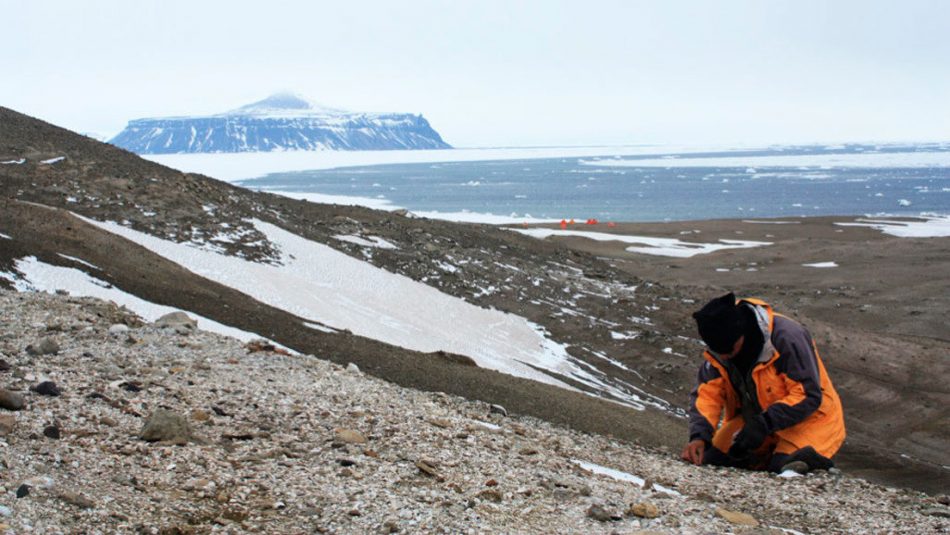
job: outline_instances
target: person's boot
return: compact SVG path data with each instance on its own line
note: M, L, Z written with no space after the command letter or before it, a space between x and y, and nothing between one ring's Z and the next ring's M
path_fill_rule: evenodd
M804 474L812 470L828 470L834 467L834 462L830 459L821 455L811 446L807 446L792 454L782 466L780 473L787 470L791 470L800 474Z
M781 474L790 471L799 474L803 475L810 471L811 467L805 461L799 460L794 460L787 463L782 466L779 472Z

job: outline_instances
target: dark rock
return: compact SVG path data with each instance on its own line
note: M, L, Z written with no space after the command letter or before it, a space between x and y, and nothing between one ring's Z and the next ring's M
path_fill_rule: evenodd
M601 522L605 522L615 520L619 518L618 516L610 513L602 506L597 504L593 504L588 508L587 512L587 516Z
M484 500L489 500L494 502L499 503L503 501L503 496L501 492L494 488L491 488L480 491L476 496Z
M353 466L357 464L355 460L350 459L342 458L337 460L337 461L340 465L344 467L348 467Z
M25 401L23 396L17 393L4 389L0 389L0 407L8 410L15 411L22 410L25 404Z
M30 493L30 485L22 484L17 488L16 495L17 498L22 498L28 496Z
M60 348L54 340L50 338L44 338L34 344L31 344L26 347L26 351L29 355L36 356L54 354L52 355L58 354Z
M36 385L30 387L30 390L40 395L55 397L61 395L61 390L54 382L50 381L44 381Z
M190 426L187 420L183 417L170 411L159 409L152 413L147 419L140 432L140 438L149 442L162 441L177 444L185 444L193 438L193 434Z
M142 383L138 381L126 381L119 384L118 386L123 389L130 392L138 392L142 390Z
M55 425L49 425L44 428L43 433L44 436L51 439L60 439L61 437L60 429Z
M4 359L0 359L0 371L7 371L11 369L11 365Z

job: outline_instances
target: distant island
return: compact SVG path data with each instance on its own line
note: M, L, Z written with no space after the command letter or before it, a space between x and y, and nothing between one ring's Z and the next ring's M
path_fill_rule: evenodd
M384 150L451 149L422 115L404 113L379 113L353 112L320 106L292 93L279 93L257 102L223 113L210 116L131 119L125 129L108 142L114 145L141 154L266 152L300 150Z

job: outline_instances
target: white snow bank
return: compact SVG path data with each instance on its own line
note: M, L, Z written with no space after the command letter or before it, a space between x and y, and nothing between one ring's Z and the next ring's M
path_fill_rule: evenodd
M551 236L575 236L600 241L618 241L626 243L642 244L646 247L627 247L627 251L647 254L682 258L686 258L701 254L708 254L718 250L747 248L771 245L771 242L746 241L720 239L718 243L705 243L685 242L677 239L622 235L606 233L538 228L525 229L509 228L510 230L541 239Z
M950 236L950 216L921 216L918 221L903 221L887 219L859 219L852 223L843 222L835 223L836 225L843 226L870 227L881 231L886 234L901 237L921 238L930 237L943 237Z
M892 153L815 154L803 155L724 156L720 157L672 158L656 158L635 160L613 159L586 160L579 162L586 165L610 167L645 167L680 168L691 167L727 167L746 168L750 166L761 167L800 167L824 169L834 168L875 167L950 167L950 152L896 152Z
M221 180L232 181L257 177L272 173L327 169L341 167L390 164L508 160L636 155L701 152L713 150L741 150L741 146L730 149L719 147L641 145L635 146L547 147L525 148L476 148L433 150L336 151L332 150L267 152L141 155L142 157L181 171L201 173Z
M385 249L398 249L398 247L392 243L382 238L374 236L361 237L354 235L334 235L334 239L366 247L369 247Z
M743 223L754 224L775 224L779 225L792 224L801 224L801 221L795 221L773 220L742 220Z
M571 458L571 462L579 466L583 469L598 475L604 475L620 481L631 482L643 488L645 481L643 478L624 472L592 463ZM682 494L672 489L654 483L653 488L660 492L673 496L682 496Z
M261 264L184 244L164 240L109 222L99 222L77 216L84 221L137 243L199 275L242 292L263 303L338 330L346 329L357 335L422 352L446 351L471 357L479 366L573 390L570 386L540 369L571 378L609 399L640 409L647 403L656 404L613 384L595 370L588 370L567 353L565 346L547 338L541 327L517 315L482 308L401 275L394 274L319 243L310 241L263 221L252 220L252 224L280 251L281 265Z
M50 265L30 256L15 261L15 269L24 275L25 279L21 280L16 278L11 274L0 273L0 277L10 280L18 291L41 291L51 293L63 289L73 295L93 297L114 302L129 309L147 321L152 322L164 315L179 310L174 308L149 302L119 289L106 282L90 276L79 269ZM197 320L198 328L238 339L245 342L263 337L259 335L224 325L189 311L184 311L190 316Z
M0 165L18 165L26 163L26 159L22 158L21 159L15 160L9 160L0 162Z
M833 261L829 261L825 262L811 263L803 264L801 265L805 267L820 268L831 268L838 267L837 263Z

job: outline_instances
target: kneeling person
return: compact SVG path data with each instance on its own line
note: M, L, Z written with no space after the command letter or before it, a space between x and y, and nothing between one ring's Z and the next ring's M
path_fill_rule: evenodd
M774 312L768 304L756 299L738 299L731 293L711 301L693 315L701 337L707 346L698 376L698 383L690 398L689 441L682 453L682 458L697 465L708 464L774 471L793 470L802 473L812 469L827 469L833 466L832 458L846 438L842 406L808 331L795 321Z

